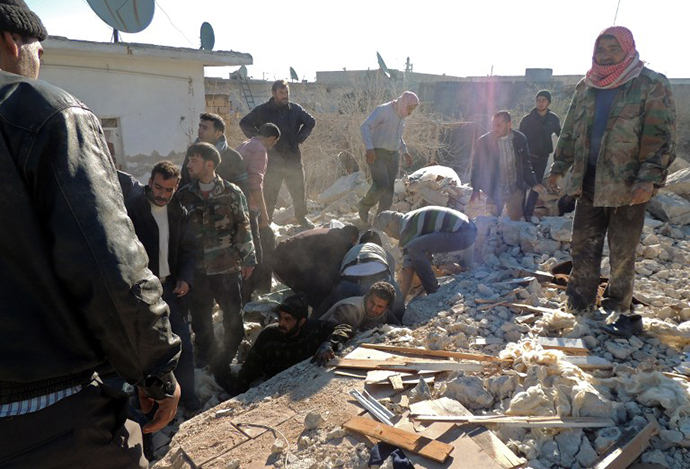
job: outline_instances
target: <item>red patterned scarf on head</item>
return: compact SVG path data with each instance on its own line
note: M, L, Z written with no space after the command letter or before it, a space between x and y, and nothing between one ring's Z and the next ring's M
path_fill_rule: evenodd
M586 82L588 86L601 89L610 89L618 87L638 76L639 76L645 64L639 59L639 54L636 50L632 32L623 26L614 26L608 28L601 32L595 43L594 52L595 54L599 38L605 35L615 37L621 48L626 54L625 58L620 63L612 65L601 65L597 64L595 58L592 59L592 67L587 73L586 78Z
M417 95L410 91L405 91L402 95L395 100L392 101L393 106L400 117L405 118L409 115L408 110L408 106L413 105L419 105L420 101Z

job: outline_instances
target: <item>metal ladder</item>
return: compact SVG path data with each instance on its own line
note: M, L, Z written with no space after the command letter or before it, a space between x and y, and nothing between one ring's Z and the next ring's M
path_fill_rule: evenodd
M255 103L254 98L252 94L248 79L239 75L238 80L246 102L248 107L251 112L255 107Z

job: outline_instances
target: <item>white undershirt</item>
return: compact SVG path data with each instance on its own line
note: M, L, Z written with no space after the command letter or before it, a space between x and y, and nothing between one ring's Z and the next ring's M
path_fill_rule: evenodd
M158 226L159 236L159 278L164 278L169 276L171 274L168 261L169 243L169 229L167 209L167 205L162 207L151 203L151 208L152 214Z
M358 277L363 277L376 274L384 271L389 268L381 262L371 261L352 265L348 267L343 271L343 275L347 276Z

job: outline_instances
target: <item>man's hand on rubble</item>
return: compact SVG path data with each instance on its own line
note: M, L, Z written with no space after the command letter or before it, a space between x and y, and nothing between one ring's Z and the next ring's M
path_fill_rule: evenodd
M470 204L474 204L476 201L481 200L481 192L479 191L474 191L471 196L470 200Z
M172 396L163 399L155 400L149 397L138 387L138 392L141 409L145 414L152 410L154 403L158 403L158 408L154 416L153 420L146 424L143 428L143 433L153 433L162 429L173 419L177 411L178 404L181 396L181 387L177 384Z
M543 185L538 183L530 188L537 193L539 193L539 195L544 196L547 194L547 190L546 189Z
M403 155L405 166L408 166L406 167L412 166L413 162L413 158L412 157L409 153L406 153Z
M649 201L653 194L654 186L652 182L636 182L632 187L632 198L630 204L631 205L641 204Z
M560 192L560 188L557 183L560 176L556 174L550 174L548 178L546 183L548 190L552 192L553 193L558 193Z
M247 279L251 276L254 269L254 266L249 266L247 267L242 267L241 271L241 275L243 279Z
M312 362L316 362L320 366L325 366L329 361L335 357L335 353L330 343L331 342L324 342L319 348L313 357Z
M368 164L372 164L375 162L376 158L376 154L374 149L369 149L371 150L366 150L366 161Z

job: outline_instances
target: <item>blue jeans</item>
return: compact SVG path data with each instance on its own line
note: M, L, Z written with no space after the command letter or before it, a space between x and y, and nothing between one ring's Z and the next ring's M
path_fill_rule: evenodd
M374 163L369 165L372 181L372 185L366 195L360 202L360 206L364 208L369 209L378 203L378 212L391 209L394 193L394 183L398 173L400 157L399 153L381 149L375 149L376 159Z
M452 233L438 232L427 234L414 238L405 248L406 259L404 260L403 267L412 267L419 277L426 293L430 294L438 291L439 285L433 272L431 264L431 254L438 253L460 251L468 248L474 243L477 233L476 227L472 222L464 228Z

